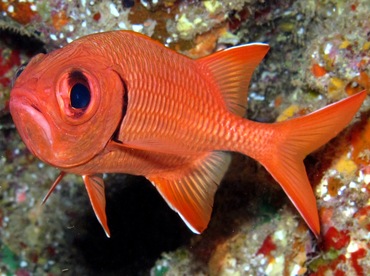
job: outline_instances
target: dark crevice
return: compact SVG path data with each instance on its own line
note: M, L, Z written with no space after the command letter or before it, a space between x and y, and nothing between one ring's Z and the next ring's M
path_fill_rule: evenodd
M162 252L167 252L189 243L189 239L193 235L175 211L171 210L153 186L143 177L121 175L111 175L107 181L107 206L106 211L112 238L107 238L102 230L91 209L86 208L87 212L80 220L79 227L74 228L82 231L74 236L74 244L77 251L78 258L89 271L89 275L140 275L149 275L150 268L154 266L155 261L161 256Z

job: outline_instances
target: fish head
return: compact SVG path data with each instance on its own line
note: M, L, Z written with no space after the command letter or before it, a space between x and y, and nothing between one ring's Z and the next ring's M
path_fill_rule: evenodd
M61 169L65 169L81 165L88 162L103 150L114 134L121 120L125 88L123 81L114 68L111 61L99 52L91 51L91 45L79 44L72 44L48 54L39 54L32 59L26 67L17 74L10 96L10 111L16 127L22 139L30 151L41 160Z

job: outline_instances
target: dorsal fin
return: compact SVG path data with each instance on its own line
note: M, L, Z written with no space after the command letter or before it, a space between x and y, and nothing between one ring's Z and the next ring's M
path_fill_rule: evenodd
M176 211L194 233L201 233L207 226L211 216L215 192L227 169L231 159L229 154L224 152L212 152L204 155L188 166L177 170L159 175L151 175L147 177L157 189L172 209Z
M212 76L219 88L226 102L228 110L240 116L244 116L246 112L247 104L248 88L250 80L255 69L269 50L269 46L267 44L259 43L254 43L233 47L196 60L205 72L211 72Z
M108 238L110 237L110 231L107 223L107 219L105 210L106 204L105 193L105 189L104 182L102 178L95 175L83 175L83 180L92 206L95 214L99 222L103 228Z

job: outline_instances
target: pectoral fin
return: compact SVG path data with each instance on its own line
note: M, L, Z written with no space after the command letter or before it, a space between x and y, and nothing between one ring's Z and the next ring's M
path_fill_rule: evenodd
M83 175L83 180L92 206L95 214L99 222L103 228L107 237L110 237L110 231L107 223L107 219L105 211L106 203L104 186L104 182L101 177L88 175Z
M206 154L183 168L159 175L151 175L147 177L157 189L172 209L176 211L192 231L199 234L207 227L211 216L215 192L227 169L231 159L229 153L219 152L213 152Z

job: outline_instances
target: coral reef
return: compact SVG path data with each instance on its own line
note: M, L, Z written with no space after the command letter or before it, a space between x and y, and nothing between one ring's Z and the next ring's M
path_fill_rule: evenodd
M270 43L270 52L255 74L250 87L248 117L254 120L268 122L279 121L311 112L326 104L370 87L369 73L370 53L369 4L367 0L336 1L298 0L270 1L245 0L229 1L214 0L206 1L189 0L57 1L8 0L0 2L0 271L1 275L71 275L148 274L151 267L151 275L280 275L284 274L303 275L349 274L354 275L366 275L370 273L369 254L370 130L369 99L350 127L329 144L306 159L306 168L317 197L322 227L322 236L316 240L281 190L264 169L249 158L235 155L232 165L217 193L211 224L201 236L191 235L179 218L166 205L151 185L141 178L124 176L109 176L107 191L108 214L112 230L112 240L107 240L95 220L79 177L68 176L44 206L40 205L42 198L57 175L57 171L35 159L24 146L17 134L9 114L8 103L11 84L17 68L37 52L58 48L79 37L96 32L123 29L141 32L186 55L196 58L236 44L258 41Z

